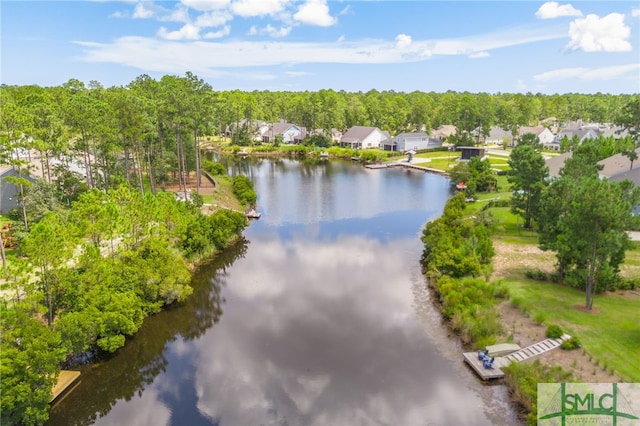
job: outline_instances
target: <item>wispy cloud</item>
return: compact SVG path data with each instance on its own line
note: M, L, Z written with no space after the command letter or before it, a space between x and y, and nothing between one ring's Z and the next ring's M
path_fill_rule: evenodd
M181 3L185 6L192 9L200 11L209 11L225 9L229 8L231 4L231 0L181 0Z
M471 59L475 59L486 58L491 56L489 52L483 51L481 52L477 52L473 53L468 56Z
M299 63L377 64L417 62L433 56L446 55L458 55L484 57L495 49L566 37L560 33L525 30L488 34L465 38L430 40L410 40L405 37L395 40L373 40L329 42L243 41L209 42L202 40L176 43L180 40L195 40L199 33L196 27L185 25L178 31L170 32L165 29L158 34L162 39L129 36L120 38L111 43L81 41L75 42L84 47L84 54L80 59L87 62L116 63L144 70L168 72L181 72L185 68L204 75L209 75L221 68L234 68L268 66ZM253 31L279 31L274 28L270 30L264 28ZM402 43L404 49L397 49L398 42Z
M151 17L154 15L154 11L151 7L152 3L142 2L136 3L132 17L135 19L146 19Z
M627 40L630 36L630 28L624 24L624 15L619 13L613 13L601 18L594 14L589 14L585 18L577 19L570 24L569 35L571 39L567 47L572 50L582 50L586 52L619 52L632 50L632 46Z
M584 81L607 80L618 78L636 71L636 78L640 69L640 64L629 64L623 65L594 68L579 67L569 68L564 68L550 71L535 75L534 80L541 82L546 82L570 79L579 79Z
M535 15L538 19L551 19L565 16L569 16L578 17L583 16L581 11L575 8L570 4L561 5L556 2L546 2L539 8Z
M640 17L640 8L634 8L633 10L632 8L631 16L634 17Z
M251 36L258 35L267 35L274 38L283 37L287 36L291 31L292 27L287 27L275 28L269 24L262 28L259 28L253 25L249 30L247 34Z

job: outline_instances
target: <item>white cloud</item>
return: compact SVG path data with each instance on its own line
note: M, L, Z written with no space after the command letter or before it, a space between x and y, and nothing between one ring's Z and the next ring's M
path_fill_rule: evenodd
M312 74L308 72L300 72L288 71L288 72L283 73L289 77L300 77L310 75Z
M570 79L579 79L584 81L607 80L618 78L633 71L640 72L640 64L629 64L627 65L623 65L594 68L579 67L571 68L566 68L550 71L535 75L534 79L539 82L545 82Z
M550 19L565 16L572 16L577 17L584 16L580 10L576 9L570 4L561 5L556 2L546 2L539 8L535 15L538 19Z
M271 37L285 37L290 33L292 28L284 26L278 29L269 24L259 30L256 26L252 26L249 30L247 34L251 36L256 35L267 35Z
M343 35L341 35L337 40L338 43L341 43L345 41L345 36Z
M411 36L404 34L399 34L396 38L396 46L398 49L402 49L411 45L412 41L412 40Z
M205 39L210 39L221 38L227 35L229 35L230 31L230 26L225 26L225 27L217 31L213 32L208 32L203 35L204 40Z
M153 8L149 7L152 4L149 2L140 2L136 4L132 17L135 19L144 19L152 17L154 14Z
M308 0L298 8L298 12L292 17L297 21L305 24L325 27L334 25L337 21L335 18L330 15L329 8L326 3L326 0Z
M634 17L640 17L640 9L638 8L634 8L633 10L632 8L631 16Z
M586 52L614 52L629 51L632 49L631 45L627 40L630 35L630 28L624 24L624 14L612 13L602 18L594 14L590 14L581 19L577 19L570 24L569 33L571 39L567 47L573 50L581 49Z
M216 11L212 12L207 12L202 14L197 17L195 21L195 25L202 27L217 27L225 24L233 19L233 15L227 11Z
M268 66L283 64L304 63L378 64L393 63L409 63L423 61L433 56L450 55L462 55L467 56L500 48L565 37L562 33L555 34L551 32L537 33L524 30L504 32L457 39L423 40L413 40L409 46L401 50L396 48L396 40L377 40L317 42L236 41L218 42L172 42L168 40L197 39L199 27L186 25L178 32L169 32L165 29L157 35L167 40L133 36L120 38L111 43L75 42L85 48L81 59L88 62L107 63L116 63L147 71L158 71L170 73L180 73L187 69L204 76L219 75L219 69ZM290 31L289 27L279 29L266 27L262 29L253 28L250 34L283 34Z
M231 2L230 0L181 0L181 3L189 8L200 11L210 11L215 10L226 9L230 6Z
M188 8L181 5L177 5L171 13L163 16L158 20L166 22L174 22L187 23L190 21L189 17Z
M238 15L244 17L252 17L270 15L275 15L283 11L290 0L240 0L231 4L231 7L233 12Z
M199 31L200 33L200 28L191 24L185 24L180 30L174 31L169 32L164 26L160 28L157 33L158 37L168 40L197 40L200 38Z
M489 52L483 51L479 52L470 53L468 57L471 59L477 59L489 57L491 56Z

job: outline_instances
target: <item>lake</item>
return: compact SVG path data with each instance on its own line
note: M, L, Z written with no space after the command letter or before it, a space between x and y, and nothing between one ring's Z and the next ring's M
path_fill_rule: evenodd
M420 269L421 231L426 222L439 216L451 192L449 181L441 176L400 168L373 170L348 162L320 160L246 159L229 162L230 173L246 173L254 182L262 217L245 230L244 239L201 267L193 276L194 295L186 302L147 319L141 330L110 360L83 368L80 385L52 408L50 425L90 424L115 425L470 425L518 423L504 386L489 386L479 381L463 363L458 339L449 336L433 303Z

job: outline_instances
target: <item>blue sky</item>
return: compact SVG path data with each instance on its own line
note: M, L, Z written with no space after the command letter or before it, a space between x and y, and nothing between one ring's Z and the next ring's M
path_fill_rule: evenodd
M4 84L54 86L75 78L87 83L93 79L106 86L124 86L143 73L157 79L166 74L182 75L189 70L218 90L277 90L296 91L328 89L351 91L392 90L400 92L435 91L566 93L640 93L640 2L632 1L545 2L541 1L361 1L293 0L60 1L1 0L1 54L0 82Z

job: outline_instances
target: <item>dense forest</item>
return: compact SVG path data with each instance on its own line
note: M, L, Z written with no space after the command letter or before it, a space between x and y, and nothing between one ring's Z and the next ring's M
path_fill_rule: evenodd
M0 88L2 111L0 122L4 161L19 165L21 155L26 157L26 149L33 149L40 153L42 172L48 181L68 179L68 167L52 162L52 158L74 158L82 160L88 187L109 188L125 182L155 193L157 185L175 178L183 188L189 171L199 171L199 147L204 135L221 135L228 127L241 122L260 120L272 123L282 119L310 129L336 129L343 131L355 125L376 127L394 134L406 131L434 129L443 124L454 124L461 133L468 133L479 126L487 133L491 126L496 125L515 133L520 125L535 125L548 118L560 124L575 120L608 123L615 122L631 95L583 94L548 95L537 94L439 93L376 91L351 93L342 91L322 90L317 92L217 91L193 74L188 73L183 77L167 75L157 81L144 74L125 86L107 88L92 80L88 85L73 79L60 86L43 88L38 86L4 86ZM148 189L143 183L148 178Z
M241 122L286 120L310 129L345 130L356 125L375 126L394 134L407 131L434 129L443 124L454 124L462 133L496 125L515 133L520 125L535 125L546 119L561 123L580 119L587 122L616 122L637 96L599 94L591 95L493 94L374 91L353 93L329 90L315 92L217 91L190 72L183 77L166 75L157 81L144 74L125 86L105 88L95 80L86 85L73 79L57 87L0 86L0 163L18 171L16 176L3 178L18 187L22 206L14 225L19 246L9 265L3 263L3 301L0 307L2 357L0 365L2 378L1 423L41 424L46 421L51 389L62 363L90 359L91 354L118 350L141 325L144 318L166 305L183 300L191 293L188 261L220 249L242 232L247 222L243 214L223 210L204 216L195 201L181 201L161 189L170 182L186 193L192 184L198 194L200 179L201 145L205 139L218 137ZM238 178L233 188L249 204L256 201L250 183ZM38 168L42 179L26 179ZM244 142L254 142L245 134ZM243 142L238 136L231 143Z

